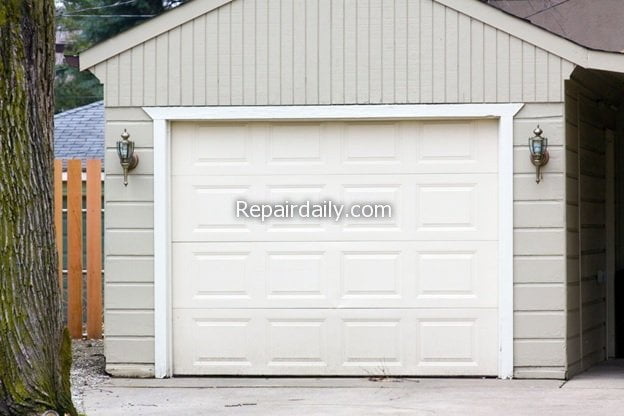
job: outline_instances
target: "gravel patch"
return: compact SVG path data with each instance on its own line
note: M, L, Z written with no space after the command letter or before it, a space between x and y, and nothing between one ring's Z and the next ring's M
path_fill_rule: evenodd
M72 345L73 359L71 373L71 380L72 396L75 406L79 413L84 413L84 391L107 381L109 377L105 372L105 358L103 352L103 340L73 340Z

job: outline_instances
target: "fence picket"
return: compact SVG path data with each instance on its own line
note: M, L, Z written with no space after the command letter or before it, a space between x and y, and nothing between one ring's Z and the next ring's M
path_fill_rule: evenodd
M58 276L61 293L63 289L63 211L63 190L62 167L62 160L54 160L54 219L56 234L56 242L58 262Z
M89 160L87 163L87 186L86 190L87 198L87 234L86 238L87 252L87 337L90 339L97 339L102 337L102 273L101 244L102 240L101 227L101 160Z
M68 160L67 169L67 208L68 272L67 295L67 321L69 332L72 338L81 338L83 322L82 317L82 282L83 278L82 271L82 164L81 160Z

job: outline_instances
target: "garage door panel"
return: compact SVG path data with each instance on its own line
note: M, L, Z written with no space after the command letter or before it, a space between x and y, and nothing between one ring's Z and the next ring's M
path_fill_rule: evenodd
M355 242L327 242L275 243L173 243L173 307L202 308L267 308L271 307L370 308L399 307L406 308L429 307L451 308L458 307L495 307L497 303L497 259L492 254L496 248L496 242L445 242L429 243L381 242L377 243Z
M442 122L432 121L391 121L374 123L354 121L335 122L247 123L173 123L172 131L175 142L172 153L172 175L235 175L258 174L262 175L363 174L453 173L458 171L474 173L493 173L497 171L496 135L497 123L490 120L459 120Z
M495 375L497 370L496 350L497 342L496 320L490 318L491 310L483 309L442 310L430 309L386 310L262 309L250 314L249 310L202 310L174 309L174 374L254 374L281 375L285 374L382 375ZM193 338L193 342L176 341Z
M172 221L173 241L215 241L326 240L497 240L497 175L455 174L451 175L321 175L313 177L242 176L214 177L209 176L177 177L172 178L172 199L186 203L174 204ZM370 203L391 206L391 218L344 218L340 220L311 218L269 219L263 222L256 218L236 217L237 200L252 203L303 203L308 200L315 204L327 201L345 205L345 211L354 204Z
M173 359L174 375L239 375L496 375L498 351L498 224L497 123L493 120L395 121L173 123L171 152ZM236 218L236 200L252 203L315 202L330 201L348 206L365 203L392 205L392 217L367 219L344 216L341 220L311 218L267 219Z

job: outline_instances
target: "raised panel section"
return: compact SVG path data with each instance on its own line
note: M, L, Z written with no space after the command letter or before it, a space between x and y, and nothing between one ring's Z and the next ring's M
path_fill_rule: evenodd
M240 253L195 253L193 261L196 268L195 274L196 278L196 297L215 296L247 296L247 274L246 270L249 253L242 252Z
M197 127L196 135L190 150L194 156L196 165L211 164L235 164L248 163L249 143L249 136L248 128L243 125L227 125L225 126ZM225 136L228 140L222 140Z
M392 297L399 297L401 293L401 265L399 252L378 252L346 252L342 253L341 275L342 279L341 292L343 298Z
M475 288L476 273L474 253L420 253L418 260L418 271L420 286L420 296L428 297L469 296L475 296L474 290Z
M475 132L475 124L468 122L463 123L429 122L424 122L422 126L419 139L417 143L417 160L421 163L460 162L468 162L477 163L476 152L478 148L478 136Z
M245 319L193 319L189 329L193 332L196 339L210 340L210 342L197 342L187 346L191 350L193 366L213 366L217 365L222 366L250 366L251 364L248 349L251 348L250 343L252 340L249 333L249 320Z
M324 293L325 269L323 252L269 252L267 261L268 263L268 291L267 295L270 297L323 297Z
M320 125L318 124L296 124L272 125L270 128L268 144L268 163L321 163L323 155L322 151Z
M401 329L399 321L391 320L369 320L362 319L358 320L347 320L344 322L343 335L343 357L345 366L353 365L356 366L377 366L381 367L390 366L398 366L402 365L401 354Z
M378 163L382 162L387 163L398 162L400 158L400 139L397 123L377 123L373 125L369 123L350 123L346 125L344 133L343 158L344 162L348 164L357 163Z
M475 191L474 186L466 185L422 185L418 187L417 201L419 201L418 206L418 227L426 229L429 228L476 228L476 217Z
M419 324L420 354L420 360L419 365L437 365L452 362L456 365L477 365L477 351L475 322L471 320L421 320Z
M326 324L325 320L305 320L292 319L288 320L268 320L268 340L268 366L321 367L328 366L326 355L327 355L326 340Z

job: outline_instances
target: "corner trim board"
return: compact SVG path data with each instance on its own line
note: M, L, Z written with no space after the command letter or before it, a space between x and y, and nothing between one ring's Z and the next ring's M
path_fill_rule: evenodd
M498 377L504 379L513 378L513 118L524 104L513 103L509 104L451 104L429 105L346 105L306 106L174 107L143 107L144 111L153 119L154 147L154 274L155 378L164 378L173 376L172 349L171 275L171 220L170 175L171 121L191 121L257 120L268 121L291 120L342 120L435 119L490 118L498 119L498 150L499 198L498 203L499 225L499 264L498 268L499 282L498 328L499 342Z

